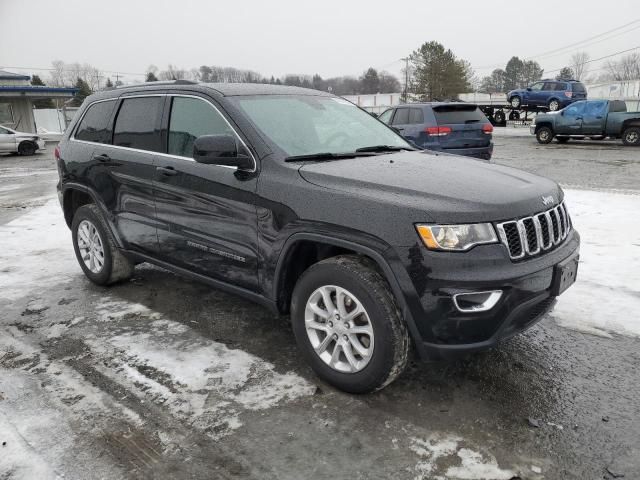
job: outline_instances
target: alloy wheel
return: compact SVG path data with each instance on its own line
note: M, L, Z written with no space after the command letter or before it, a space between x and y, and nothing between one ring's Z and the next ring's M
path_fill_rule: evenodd
M78 225L77 236L77 244L82 259L86 267L92 272L97 274L103 269L105 259L104 246L99 232L94 224L88 220L84 220Z
M342 373L355 373L363 370L372 358L374 346L374 331L369 316L361 302L350 292L342 287L331 285L326 285L317 289L312 293L307 301L305 309L305 327L308 338L316 354L331 368Z
M549 105L549 110L552 111L557 111L559 108L559 102L556 100L552 100Z
M640 138L640 134L636 131L631 131L626 133L625 139L627 143L631 144L635 144L639 142Z

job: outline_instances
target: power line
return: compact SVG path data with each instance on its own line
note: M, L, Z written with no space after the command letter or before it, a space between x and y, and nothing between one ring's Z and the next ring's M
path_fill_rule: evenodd
M630 52L635 50L640 49L640 46L639 46L631 48L601 57L584 62L584 64L592 63L598 61L616 56L621 54ZM563 69L562 68L553 70L545 71L544 74L558 72Z

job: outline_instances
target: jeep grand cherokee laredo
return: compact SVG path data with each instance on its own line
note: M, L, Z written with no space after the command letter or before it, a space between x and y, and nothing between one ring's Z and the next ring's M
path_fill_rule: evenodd
M389 127L347 101L326 93L293 87L244 84L193 84L177 81L110 90L88 97L56 150L59 195L80 267L91 281L102 286L129 278L136 263L149 262L264 304L275 312L290 313L295 337L304 356L321 378L348 392L367 392L386 386L404 370L411 342L422 359L452 358L458 354L486 348L529 327L554 305L555 299L575 280L580 238L571 223L559 185L549 180L521 171L461 157L417 151Z

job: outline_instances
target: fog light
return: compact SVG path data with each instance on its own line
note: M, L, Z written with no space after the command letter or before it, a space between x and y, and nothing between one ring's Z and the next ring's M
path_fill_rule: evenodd
M501 297L503 292L500 290L495 290L493 291L474 292L468 293L462 293L453 295L453 301L456 308L461 312L467 313L482 312L490 310L497 304Z

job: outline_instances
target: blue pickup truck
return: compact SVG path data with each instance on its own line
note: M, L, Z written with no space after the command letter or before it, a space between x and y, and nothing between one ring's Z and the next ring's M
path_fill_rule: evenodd
M531 133L535 135L538 142L542 144L549 144L555 137L559 143L566 143L572 138L578 139L587 137L595 139L612 138L621 138L624 144L630 146L640 146L640 112L628 112L625 102L617 100L590 100L576 102L560 111L538 114L530 128Z

